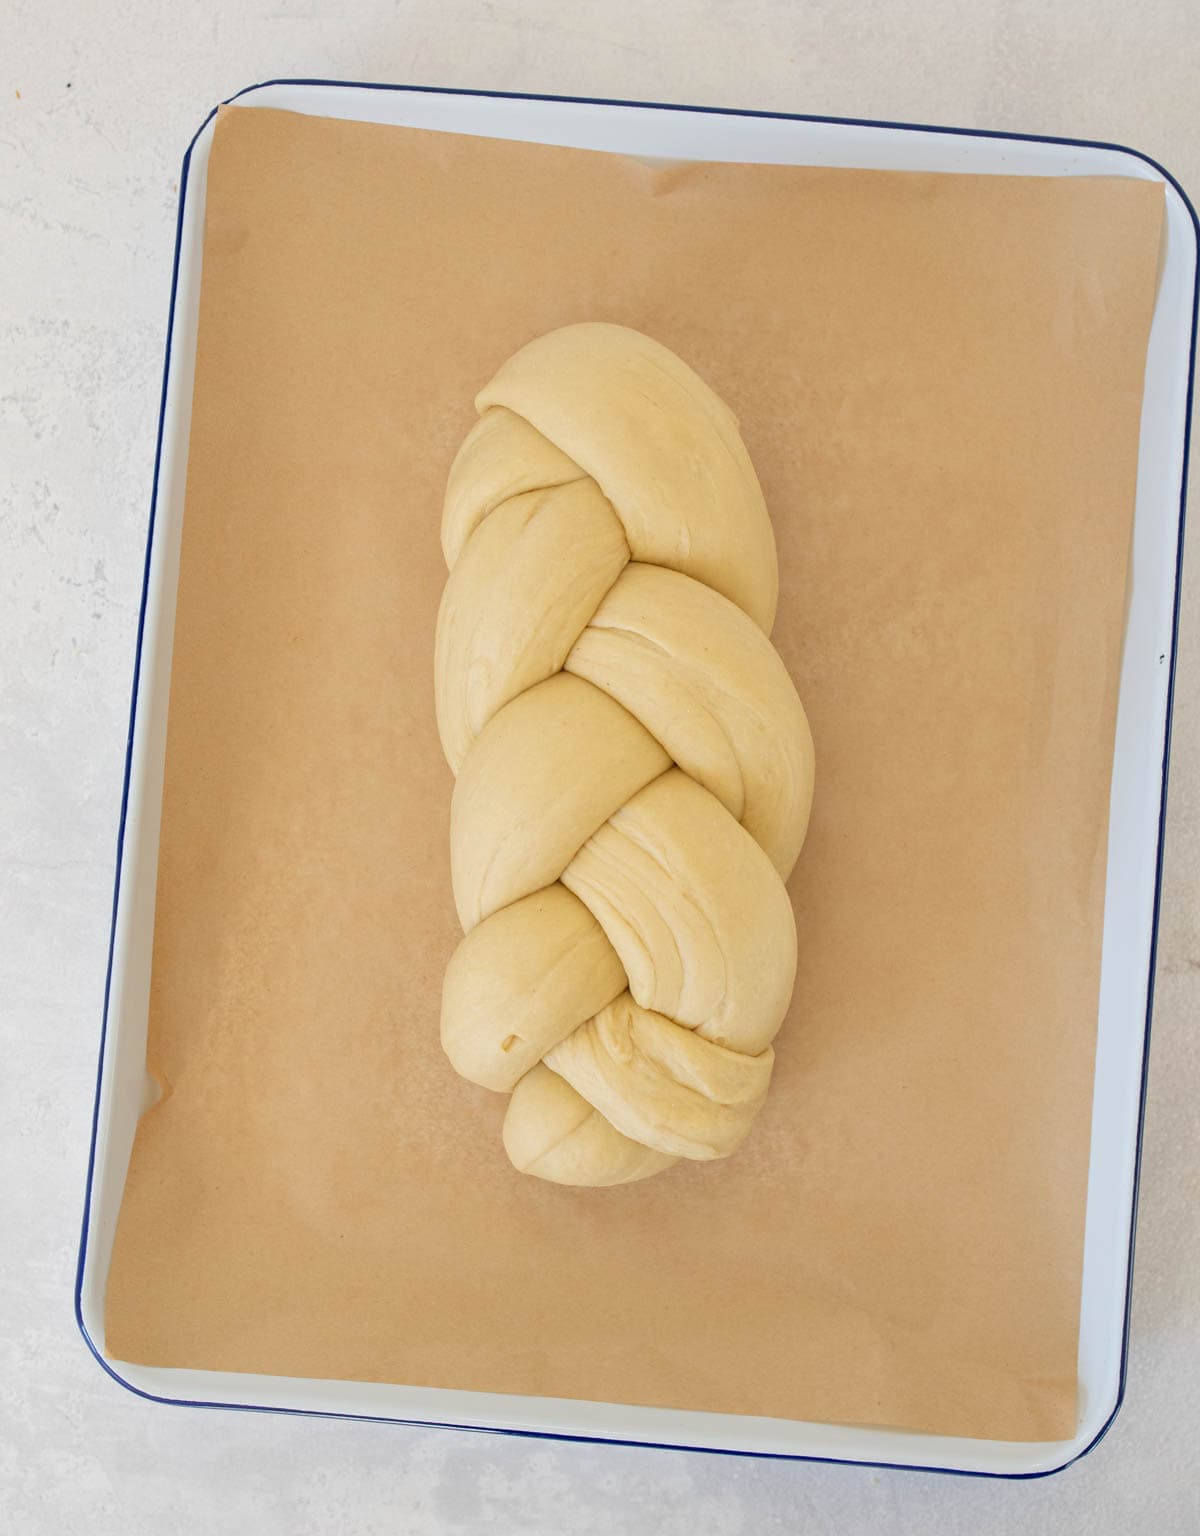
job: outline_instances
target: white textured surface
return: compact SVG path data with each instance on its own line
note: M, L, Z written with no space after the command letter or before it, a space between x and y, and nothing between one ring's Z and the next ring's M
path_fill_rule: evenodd
M813 1532L1200 1531L1200 1494L1192 1463L1200 1403L1200 1118L1196 1110L1200 1044L1200 588L1186 584L1128 1402L1107 1441L1082 1463L1049 1481L1019 1485L160 1408L129 1398L99 1372L74 1332L70 1302L107 935L113 854L165 320L179 158L210 104L253 80L292 74L649 98L949 123L1120 140L1163 160L1194 194L1200 189L1200 124L1194 112L1200 33L1194 0L975 0L742 0L664 0L654 8L592 0L364 0L351 10L295 0L181 6L166 0L0 0L0 846L0 1529L23 1533L336 1532Z

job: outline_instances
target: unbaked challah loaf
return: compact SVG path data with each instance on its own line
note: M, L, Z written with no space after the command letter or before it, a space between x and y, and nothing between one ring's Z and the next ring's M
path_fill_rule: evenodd
M792 993L797 945L785 883L805 837L813 784L813 746L804 710L769 638L777 597L776 545L758 482L732 413L686 364L651 338L617 325L588 323L555 330L519 350L476 399L480 417L450 469L441 534L450 572L436 626L435 687L440 739L457 780L451 808L451 879L464 937L446 971L440 1032L450 1063L469 1080L510 1095L503 1142L516 1168L562 1184L609 1185L646 1177L680 1159L722 1158L739 1146L768 1090L775 1037Z

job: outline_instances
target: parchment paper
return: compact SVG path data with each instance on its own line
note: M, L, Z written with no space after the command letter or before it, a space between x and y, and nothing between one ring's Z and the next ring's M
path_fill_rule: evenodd
M163 1365L389 1381L1037 1439L1073 1433L1081 1258L1111 756L1142 380L1162 212L1161 187L1131 180L989 178L701 164L657 169L620 157L231 108L220 114L209 173L201 314L166 765L148 1053L166 1096L140 1123L108 1284L107 1351L115 1358ZM499 1145L503 1100L457 1079L437 1043L440 976L456 939L446 860L451 779L435 740L431 675L441 487L479 388L508 354L542 330L587 317L644 328L689 361L737 411L778 532L782 598L775 639L809 709L819 756L813 829L791 886L800 931L799 979L768 1104L740 1154L611 1191L562 1190L515 1174Z

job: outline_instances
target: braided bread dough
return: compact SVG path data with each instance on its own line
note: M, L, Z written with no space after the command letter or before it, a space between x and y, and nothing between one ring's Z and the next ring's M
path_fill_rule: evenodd
M457 778L451 809L452 887L464 935L444 978L441 1036L448 1059L465 1078L510 1095L503 1142L516 1168L562 1184L606 1185L643 1178L681 1159L723 1158L741 1143L769 1087L775 1036L792 993L797 945L785 884L805 836L813 785L813 748L806 717L784 665L768 640L778 595L775 542L758 482L731 412L682 360L646 336L616 325L587 323L556 330L519 350L476 399L480 417L450 469L441 533L449 574L438 617L435 664L437 718L445 754Z

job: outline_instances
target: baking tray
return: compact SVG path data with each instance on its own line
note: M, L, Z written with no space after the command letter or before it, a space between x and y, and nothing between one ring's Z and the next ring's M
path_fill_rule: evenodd
M163 1403L354 1417L540 1436L1032 1478L1059 1470L1094 1447L1118 1413L1125 1386L1134 1231L1160 889L1197 309L1197 220L1187 196L1166 170L1135 150L1108 144L950 128L658 104L309 80L276 80L249 87L233 98L243 107L277 108L333 117L669 158L1008 175L1133 177L1165 185L1166 227L1159 287L1149 344L1141 428L1129 602L1116 726L1079 1345L1079 1418L1073 1440L1050 1443L1013 1443L784 1420L416 1387L159 1368L108 1361L104 1355L104 1293L116 1222L138 1116L154 1095L145 1053L167 707L199 300L206 181L215 109L195 135L183 160L164 372L117 848L111 936L76 1288L76 1317L84 1339L107 1374L138 1395Z

